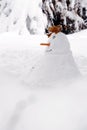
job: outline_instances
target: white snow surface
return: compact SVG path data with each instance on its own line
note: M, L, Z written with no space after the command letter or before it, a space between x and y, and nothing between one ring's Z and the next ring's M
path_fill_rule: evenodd
M8 51L8 55L7 55L3 54L1 51L1 56L4 55L5 55L3 59L2 57L1 63L1 64L3 63L9 68L11 69L12 67L12 71L15 71L15 69L18 69L20 76L24 82L29 84L34 83L36 87L37 85L35 84L40 84L40 86L42 86L44 82L46 84L53 81L54 82L64 78L65 79L70 77L74 78L75 76L79 75L79 70L78 70L73 58L70 48L70 46L67 38L66 35L60 32L61 33L55 34L53 34L49 40L50 44L51 43L50 47L44 47L40 45L40 41L42 36L29 36L30 38L26 37L22 38L21 36L17 37L17 42L15 39L16 45L13 40L15 38L16 40L16 38L13 34L13 39L11 34L10 36L12 38L10 39L9 44L3 43L1 45L1 50L2 52L4 48L5 51ZM47 42L47 37L45 36L43 36L43 41ZM14 44L10 45L12 41L13 43ZM7 41L6 39L7 37L4 39ZM19 67L16 66L19 65ZM33 45L32 43L33 41ZM20 55L19 53L20 51ZM20 64L19 62L20 60ZM3 61L4 59L4 62ZM22 63L23 62L25 63Z
M59 48L59 50L61 46L61 52L57 53L51 51L47 51L48 48L44 46L40 46L40 43L45 42L48 40L47 36L39 35L18 35L15 33L4 33L0 35L0 130L38 130L86 130L87 128L87 100L86 102L87 96L87 76L86 78L87 73L83 73L87 71L87 64L86 59L87 55L86 50L87 34L87 30L84 31L72 35L68 35L69 43L68 40L64 43L66 36L64 35L61 41ZM64 72L68 73L68 72L72 73L73 71L72 66L75 70L74 76L72 76L72 80L68 82L69 81L62 80L62 84L57 81L53 82L52 79L48 82L46 82L47 78L45 76L43 82L40 83L37 77L44 72L44 74L49 70L51 76L56 71L54 63L57 63L59 68L59 73L62 77ZM73 79L73 78L78 72L79 70L82 76L77 79ZM61 34L59 34L59 38L61 39ZM68 64L66 66L66 60ZM55 76L59 76L56 73ZM55 46L51 48L52 50ZM53 57L58 57L58 59ZM39 69L37 68L39 64ZM56 43L55 41L55 45L57 45ZM70 70L68 69L70 66ZM85 68L84 65L82 65L85 64ZM48 69L51 68L51 72L50 69Z

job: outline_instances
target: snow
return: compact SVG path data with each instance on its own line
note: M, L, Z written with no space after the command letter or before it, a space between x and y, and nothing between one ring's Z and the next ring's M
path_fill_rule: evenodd
M72 55L69 44L68 40L65 34L64 34L60 32L61 33L55 34L53 33L49 39L50 44L51 44L50 46L46 48L46 52L44 56L43 56L39 62L39 64L37 64L38 68L37 73L34 71L35 72L32 76L34 77L35 75L35 73L39 75L41 76L38 76L40 80L39 82L42 81L42 76L44 80L44 74L45 76L45 80L50 82L50 80L53 81L57 80L57 81L64 78L65 80L65 78L74 77L79 74L79 72L76 66L73 58ZM41 69L42 68L44 69Z
M82 3L83 7L87 7L87 1L86 0L82 0Z
M18 33L25 33L25 31L28 31L26 25L26 21L28 15L31 19L30 24L31 29L33 25L34 25L33 29L37 29L37 31L36 32L40 34L40 33L44 34L44 30L46 26L47 22L46 17L42 12L41 7L41 2L43 1L39 0L38 1L34 0L32 1L26 0L5 0L0 2L1 3L0 14L1 14L0 17L0 33L4 32L8 32L9 30L9 32L14 31L12 32L16 31ZM35 17L38 19L36 20L32 19ZM38 27L39 25L39 29L38 31ZM5 6L6 4L6 8Z
M41 0L35 1L37 0L28 1L30 0L3 0L5 1L0 1L1 6L0 11L0 33L5 32L11 31L15 31L19 33L25 33L25 31L28 31L32 34L36 34L34 33L40 34L44 34L44 31L47 25L47 19L46 15L42 13L42 8L41 10L42 2ZM78 16L76 16L72 11L68 12L67 13L66 6L66 0L63 0L62 3L62 5L59 1L58 4L55 6L57 6L56 11L62 12L63 18L68 16L70 18L75 21L76 19L76 28L77 26L77 25L81 25L83 24L83 20ZM49 7L49 1L46 3L51 16L53 19L53 14L51 9ZM82 0L81 2L81 6L82 5L87 7L87 2L86 0ZM75 0L71 0L70 3L71 1L70 7L74 8L74 4ZM31 18L30 19L30 20L31 21L27 21L27 17ZM63 21L65 21L64 23L66 24L66 20ZM77 30L75 31L78 31L78 27ZM35 19L36 17L36 21ZM28 24L26 23L28 22ZM26 26L27 24L27 28ZM33 28L33 32L32 30ZM52 7L52 4L51 5Z
M77 56L81 55L79 56L83 56L87 57L87 53L85 52L87 52L86 47L87 49L87 39L86 41L87 37L87 30L86 30L79 32L68 36L69 40L71 44L71 49L73 53L73 55Z
M50 80L54 82L54 81L71 77L75 78L79 73L79 70L78 70L71 53L69 44L65 34L61 33L59 33L56 37L56 35L52 35L52 37L50 39L50 43L51 43L50 47L44 47L40 46L41 41L39 40L46 41L48 37L44 36L43 35L44 40L42 40L38 35L36 39L35 40L35 36L28 36L32 38L26 38L26 41L24 36L24 38L20 37L22 36L17 37L17 42L16 39L14 44L13 40L15 37L13 34L13 39L12 37L12 33L10 36L12 39L12 42L10 38L9 44L4 43L1 44L1 51L4 49L3 53L2 51L0 55L0 56L2 60L1 61L2 66L4 65L11 69L13 70L11 71L15 71L15 69L18 69L19 73L19 74L23 79L25 83L30 84L30 82L34 84L46 84L50 82ZM5 52L6 50L8 54L6 56ZM7 37L5 39L7 42ZM10 44L11 42L12 44L11 46ZM16 68L17 66L18 65L18 68ZM20 62L21 65L19 65ZM55 36L55 38L53 37ZM34 41L33 39L34 37ZM38 37L38 41L37 39ZM62 40L63 38L63 42ZM33 45L32 43L33 41ZM17 46L17 50L16 48ZM3 55L3 59L2 57ZM20 56L20 60L19 58ZM34 83L33 82L34 79Z
M56 11L61 12L63 12L63 7L61 3L62 2L58 2L56 5Z
M40 46L40 43L45 42L48 40L47 36L41 35L19 35L15 33L4 33L0 35L0 130L36 130L34 129L41 130L79 130L87 129L87 101L86 103L87 95L87 79L86 74L84 75L82 67L84 68L84 66L78 66L78 60L79 58L81 63L84 63L82 59L87 57L86 48L86 44L87 40L86 38L87 34L87 30L71 35L66 36L60 33L58 35L58 39L62 44L56 44L52 46L53 52L47 52L47 47ZM44 77L44 81L39 84L39 80L35 80L42 75L39 75L43 73L47 76L46 71L51 73L48 75L52 76L53 72L56 73L55 76L58 76L56 72L57 72L55 68L57 66L53 62L57 63L59 70L59 75L63 77L63 72L67 72L65 73L73 72L72 66L75 70L73 77L80 70L82 77L76 78L66 82L63 79L61 84L57 81L53 82L52 79L46 83L47 77ZM61 53L57 53L58 49L56 50L55 46L57 46L61 49ZM54 43L54 38L50 41ZM84 65L87 66L87 61ZM65 65L66 60L68 64ZM36 68L31 68L35 66ZM68 36L69 42L67 39ZM67 68L70 67L70 70ZM85 71L87 70L85 67ZM40 64L39 69L38 68Z

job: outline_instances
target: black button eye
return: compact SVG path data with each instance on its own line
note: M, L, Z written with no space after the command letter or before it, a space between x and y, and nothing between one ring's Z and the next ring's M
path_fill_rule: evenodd
M55 36L53 36L53 39L55 39Z

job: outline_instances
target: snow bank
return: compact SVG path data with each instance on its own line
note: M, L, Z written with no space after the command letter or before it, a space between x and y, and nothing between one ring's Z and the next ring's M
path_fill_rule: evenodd
M26 84L30 85L31 86L35 85L35 87L38 86L42 86L50 83L50 81L53 82L59 81L61 79L67 79L74 78L79 75L79 71L74 61L68 40L65 34L61 33L58 34L55 39L52 38L56 36L52 36L50 39L51 44L52 43L48 48L41 46L40 45L41 42L47 42L48 37L40 35L32 36L34 35L24 36L19 36L13 33L12 34L8 33L9 34L2 34L2 36L0 38L1 41L0 46L1 46L0 49L1 50L0 54L1 62L0 60L1 65L0 66L5 66L8 70L15 74L19 75L20 79ZM4 39L5 37L5 41Z
M16 130L23 130L27 129L36 130L34 129L43 130L58 130L56 129L63 130L80 130L87 129L87 101L86 103L87 95L87 91L86 84L87 84L86 80L83 80L78 83L77 81L77 83L70 86L66 86L60 87L62 86L57 86L57 89L41 90L36 91L36 103L26 108L26 112L25 110L20 121L16 128ZM84 81L84 85L83 87L83 83Z
M59 73L61 77L62 74L63 76L63 72L69 72L69 68L67 68L66 69L66 65L69 67L70 65L70 73L72 69L72 67L76 68L75 62L74 62L68 41L66 42L61 42L64 44L57 44L53 45L51 49L54 49L51 51L46 51L50 49L49 48L43 47L40 46L40 42L44 42L47 41L47 37L41 36L19 36L13 33L14 34L8 33L0 35L0 129L3 130L38 130L59 130L80 130L87 129L87 77L84 78L79 80L75 81L71 84L65 84L62 80L63 84L62 86L57 83L57 82L52 84L51 80L50 83L51 88L46 88L43 82L43 84L42 88L35 89L35 88L31 89L24 84L20 83L19 76L22 76L22 78L27 77L30 72L31 69L33 69L32 75L36 72L38 75L43 72L42 71L42 65L46 72L46 69L48 67L47 73L49 70L51 75L55 71L56 74L56 64L53 64L53 62L57 63L58 67L60 67ZM75 44L72 47L72 42L71 40L71 45L74 55L74 48L76 47ZM34 72L34 68L31 67L36 64L35 72ZM58 40L62 41L60 35ZM74 39L73 42L79 45ZM55 50L59 47L61 51L57 50ZM37 64L38 65L39 63L40 70L38 68ZM52 68L51 65L49 68L50 63L52 64ZM73 39L72 35L69 40L72 38ZM43 63L47 61L47 64ZM80 44L81 44L85 45L84 44L80 42ZM29 77L26 79L30 80ZM37 70L39 70L39 72L37 73ZM41 63L38 61L39 59ZM57 46L57 48L54 47Z
M51 82L55 82L66 79L75 78L76 78L76 76L80 75L79 71L74 61L71 50L70 51L70 46L67 38L66 35L60 32L61 33L55 34L57 35L53 34L49 40L49 41L51 44L50 46L46 48L46 51L35 64L35 65L32 66L31 71L27 76L26 75L25 82L26 82L30 84L35 84L35 86L38 86L40 83L40 86L44 86L41 84L45 84L44 85L48 83L49 84ZM33 82L34 80L34 83Z
M5 70L5 66L4 68L0 67L0 130L9 130L14 129L14 128L16 125L18 121L19 119L20 121L20 115L25 108L30 104L32 104L34 98L31 91L26 89L25 90L25 86L23 86L17 78L17 77L13 75L7 71Z
M29 87L24 86L20 83L18 79L7 72L0 67L0 129L3 130L29 130L27 129L36 130L34 129L43 130L52 130L56 129L65 130L71 130L75 129L82 130L87 128L87 101L86 103L87 95L87 78L78 80L76 83L71 84L62 86L57 84L53 84L55 88L34 89L30 90Z
M71 49L73 53L74 56L82 56L87 57L87 30L85 30L71 35L68 35L68 38L70 43Z

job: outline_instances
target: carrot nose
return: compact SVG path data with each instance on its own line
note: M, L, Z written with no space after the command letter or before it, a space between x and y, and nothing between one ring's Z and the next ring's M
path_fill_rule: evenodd
M50 46L50 43L42 43L39 45L46 46Z

